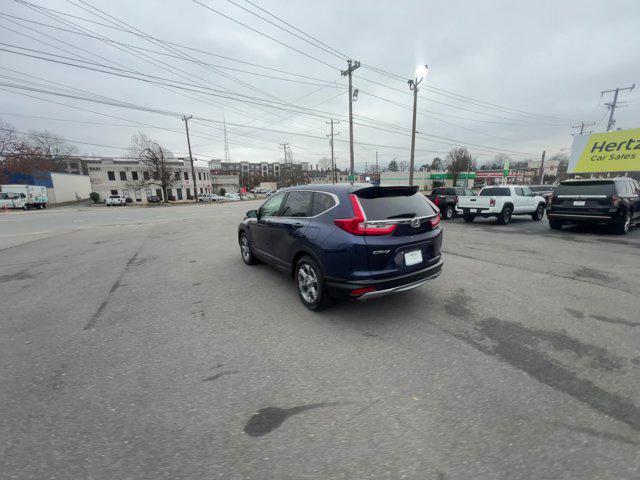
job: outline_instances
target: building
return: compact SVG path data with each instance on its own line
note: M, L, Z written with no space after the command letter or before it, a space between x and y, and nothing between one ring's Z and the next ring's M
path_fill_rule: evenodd
M117 194L131 199L135 202L145 202L149 196L154 195L162 197L162 190L160 185L150 185L140 188L136 183L149 178L148 168L140 161L133 159L102 158L98 159L84 159L83 163L87 170L90 179L92 190L104 198L112 194ZM167 199L174 201L184 201L193 198L194 181L190 161L183 159L171 159L166 161L173 174L174 181L167 190ZM194 160L194 168L196 176L195 182L198 194L212 192L210 166L208 162Z
M291 163L277 162L225 162L215 161L211 163L211 175L215 176L226 175L235 175L239 177L239 184L248 188L251 188L263 181L276 181L280 183L308 183L309 166L309 162L295 162Z
M211 174L211 181L212 193L220 194L222 189L224 189L225 193L234 193L239 191L239 175L217 175Z
M89 176L56 172L41 172L32 175L19 173L15 173L10 176L7 184L18 185L33 185L46 187L48 200L48 204L56 204L84 200L88 199L92 189Z

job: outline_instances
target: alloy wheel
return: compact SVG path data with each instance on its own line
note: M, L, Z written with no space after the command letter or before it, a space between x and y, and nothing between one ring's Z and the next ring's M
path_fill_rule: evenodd
M299 291L305 303L312 304L317 301L319 293L319 286L317 274L309 264L304 263L299 267L297 277Z
M246 235L241 236L241 253L243 258L245 262L249 262L251 253L250 250L249 244Z

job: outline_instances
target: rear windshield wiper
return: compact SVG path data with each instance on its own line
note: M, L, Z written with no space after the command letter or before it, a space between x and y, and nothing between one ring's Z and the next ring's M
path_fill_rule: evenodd
M400 214L394 215L387 217L387 219L406 218L412 218L416 216L418 214L414 213L404 213Z

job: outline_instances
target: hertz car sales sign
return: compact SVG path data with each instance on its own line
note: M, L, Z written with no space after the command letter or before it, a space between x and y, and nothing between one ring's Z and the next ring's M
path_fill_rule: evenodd
M568 173L622 172L633 171L640 171L640 129L631 129L629 130L608 132L576 136L573 144L571 157L568 169Z

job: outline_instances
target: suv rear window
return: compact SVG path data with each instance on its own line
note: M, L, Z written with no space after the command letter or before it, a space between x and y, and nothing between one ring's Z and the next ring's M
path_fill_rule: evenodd
M503 188L498 187L494 188L486 188L481 191L479 195L482 196L509 196L511 195L510 190L509 188Z
M613 181L608 182L604 181L591 182L587 181L580 182L573 182L561 183L555 193L560 196L561 195L611 195L615 193L615 185Z
M358 198L368 220L380 220L398 218L407 218L427 216L432 216L436 214L435 210L431 207L424 196L411 187L386 187L388 188L366 189L362 192L357 192Z

